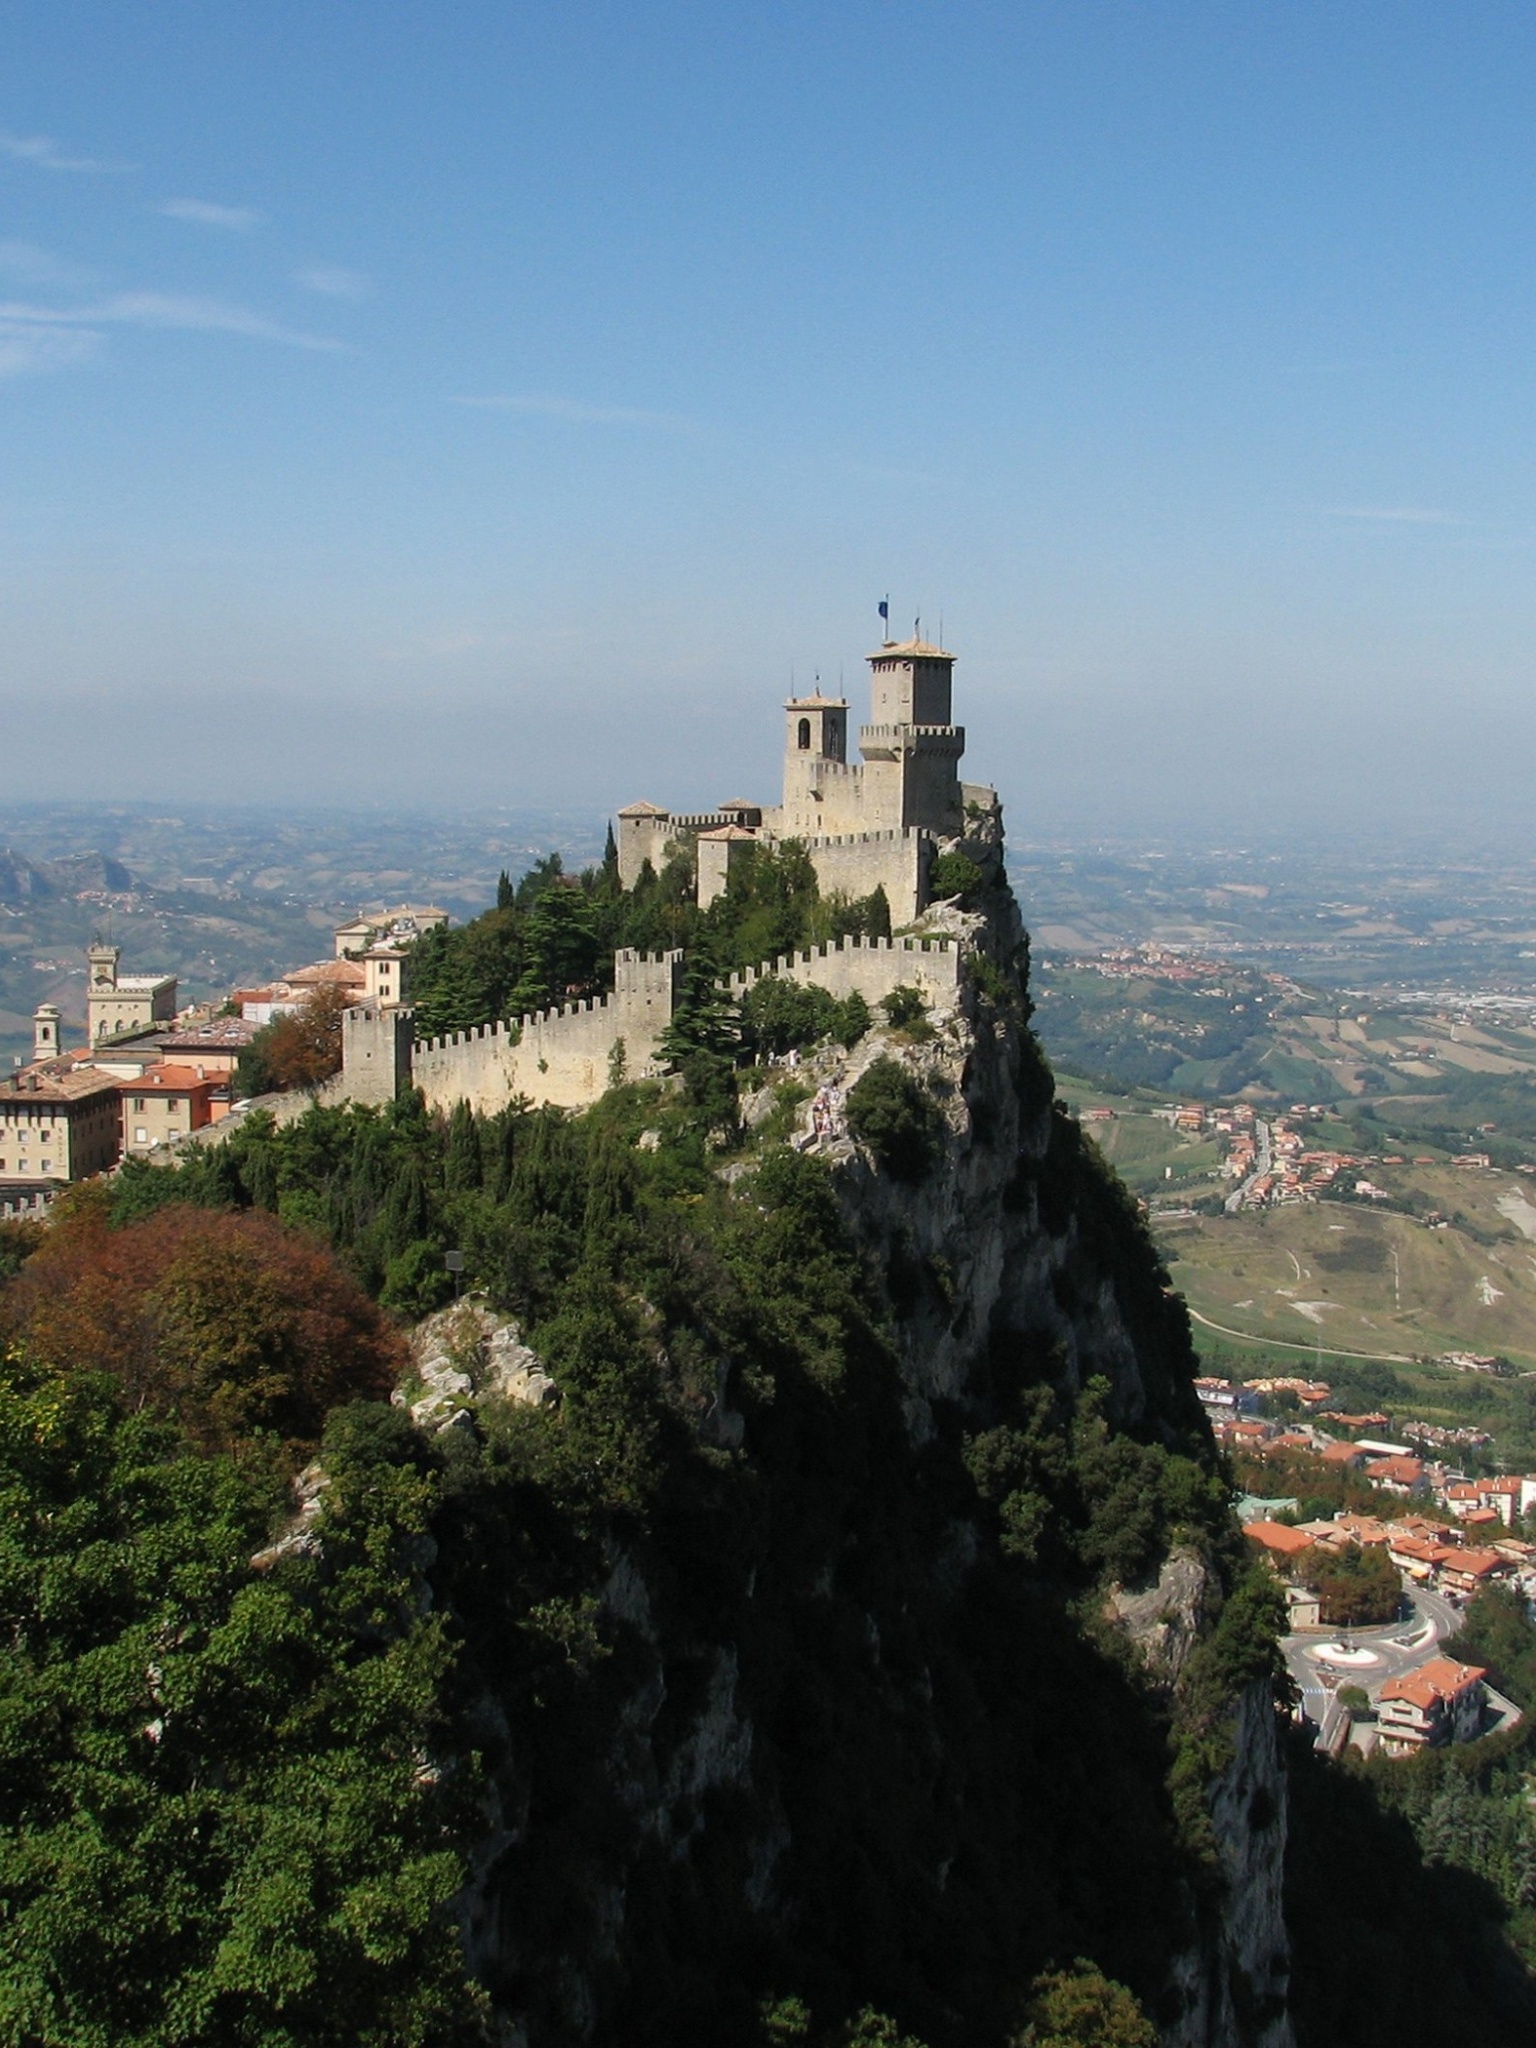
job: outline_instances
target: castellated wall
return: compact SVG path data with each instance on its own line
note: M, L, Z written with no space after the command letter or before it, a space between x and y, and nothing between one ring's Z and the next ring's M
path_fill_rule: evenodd
M359 1005L344 1017L344 1071L322 1092L325 1101L389 1102L407 1073L431 1109L447 1113L462 1099L480 1114L493 1115L517 1098L572 1109L588 1107L609 1087L614 1046L623 1040L625 1077L651 1079L664 1070L658 1046L677 1001L683 955L678 951L650 956L628 949L616 955L613 995L525 1016L512 1028L503 1022L411 1046L410 1011ZM734 998L771 974L824 989L839 999L857 991L873 1006L899 986L914 986L941 1004L952 998L961 977L961 954L952 940L846 938L733 975L726 987ZM910 835L888 835L895 841L918 839Z
M464 1099L480 1114L493 1114L521 1095L534 1103L580 1109L596 1100L609 1085L610 1063L616 1042L623 1040L626 1078L641 1080L657 1072L658 1042L672 1015L682 957L680 951L650 956L626 948L615 956L615 989L611 996L524 1016L515 1030L502 1023L416 1045L411 1076L430 1108L447 1111Z
M675 814L662 812L656 814L618 818L616 839L620 880L626 889L633 889L647 860L658 875L662 871L670 846L688 834L718 829L736 820L724 813Z
M872 1007L899 987L920 987L929 999L943 1002L953 997L961 978L961 952L952 940L847 938L779 959L731 977L726 987L737 999L760 980L773 976L824 989L839 999L858 992Z

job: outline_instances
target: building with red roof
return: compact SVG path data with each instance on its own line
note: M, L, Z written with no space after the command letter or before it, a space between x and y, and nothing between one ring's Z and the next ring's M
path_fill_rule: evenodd
M1436 1657L1413 1671L1385 1682L1376 1699L1381 1746L1388 1755L1406 1755L1424 1747L1472 1739L1481 1732L1485 1700L1483 1682L1487 1674L1482 1668L1463 1665L1447 1657Z

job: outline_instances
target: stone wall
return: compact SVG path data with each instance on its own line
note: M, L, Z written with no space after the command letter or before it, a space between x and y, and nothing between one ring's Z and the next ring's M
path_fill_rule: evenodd
M872 1006L901 986L920 987L929 999L944 1002L954 997L960 981L961 959L958 947L950 940L846 938L806 952L799 952L731 977L726 985L733 997L739 997L760 980L772 976L822 988L839 999L857 991Z
M823 895L840 894L853 899L870 895L877 886L884 888L895 922L910 921L927 902L927 873L932 855L932 841L917 831L893 830L806 839L805 843Z
M673 814L663 809L639 815L618 815L616 834L619 875L625 889L633 889L647 860L658 875L664 865L669 848L678 840L703 831L716 830L736 820L722 812L694 814Z
M609 1087L616 1046L622 1042L623 1072L627 1079L648 1078L658 1072L659 1040L672 1016L682 956L680 951L650 956L627 949L616 955L613 995L524 1016L513 1027L500 1023L416 1045L411 1076L431 1108L447 1111L462 1099L480 1114L493 1114L521 1095L533 1102L577 1109L591 1104Z
M502 1022L410 1046L410 1011L361 1006L345 1014L343 1074L322 1092L326 1101L388 1102L407 1072L430 1108L448 1113L462 1099L479 1113L491 1116L518 1098L577 1110L595 1102L613 1080L618 1046L622 1045L622 1075L631 1080L654 1078L664 1070L659 1044L675 1008L682 960L680 951L649 956L627 948L615 956L615 989L610 996L524 1016L513 1026ZM735 997L769 974L824 988L839 999L857 991L873 1006L899 986L920 987L931 1001L950 1002L961 980L961 952L952 940L847 938L737 974L726 985ZM917 845L918 834L892 834L887 843Z
M400 1083L410 1077L412 1070L412 1031L410 1011L367 1002L343 1013L343 1067L347 1100L380 1105L393 1101Z

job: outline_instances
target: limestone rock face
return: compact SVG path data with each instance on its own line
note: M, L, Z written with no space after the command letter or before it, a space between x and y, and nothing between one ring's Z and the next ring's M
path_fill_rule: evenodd
M1294 2048L1294 2032L1287 2004L1291 1949L1282 1906L1287 1829L1287 1786L1274 1709L1264 1684L1248 1688L1235 1704L1232 1761L1210 1790L1209 1802L1222 1882L1220 1910L1203 1925L1199 1939L1174 1961L1172 1977L1183 1995L1183 2015L1163 2033L1166 2048Z
M1150 1674L1167 1683L1176 1683L1212 1611L1210 1576L1202 1560L1189 1549L1178 1548L1163 1561L1155 1584L1139 1588L1113 1587L1107 1603L1110 1618L1117 1621L1135 1643Z
M984 1414L989 1356L1007 1346L1069 1394L1102 1377L1114 1422L1186 1450L1206 1429L1189 1378L1188 1329L1127 1200L1096 1168L1078 1129L1052 1109L1053 1083L1029 1034L1017 976L1024 941L1012 900L999 891L985 919L946 904L931 924L977 958L947 1007L931 1007L917 1032L876 1027L855 1049L823 1048L793 1070L808 1093L788 1142L827 1163L846 1225L888 1299L910 1444L927 1447L961 1416ZM805 1824L774 1775L762 1669L725 1628L718 1640L669 1633L668 1592L644 1549L615 1548L600 1601L606 1616L623 1624L634 1676L590 1772L628 1831L628 1850L592 1855L584 1932L561 1962L562 2043L592 2040L656 1874L697 1864L772 1929L790 1917ZM1281 1908L1287 1793L1272 1707L1261 1688L1232 1702L1231 1761L1206 1792L1220 1870L1207 1895L1190 1890L1173 1921L1161 2017L1166 2048L1293 2048L1285 2000L1290 1954ZM542 1403L554 1390L514 1327L474 1302L432 1318L417 1331L414 1412L439 1427L488 1390ZM1221 1599L1205 1561L1179 1548L1149 1585L1110 1589L1106 1612L1139 1646L1155 1714L1169 1700ZM510 1883L533 1790L510 1755L494 1786L499 1826L461 1905L469 1956L490 1982L526 1980L540 1960L523 1947ZM881 1055L897 1060L940 1108L943 1154L918 1188L884 1174L846 1126L847 1093ZM858 1644L842 1653L877 1674L892 1729L927 1728L937 1786L951 1767L942 1704L914 1647L909 1611L870 1592L862 1615L835 1610ZM957 1615L970 1595L979 1551L978 1524L961 1509L910 1594L910 1612ZM754 1449L724 1367L711 1406L693 1424L716 1456ZM943 1911L954 1851L936 1820L933 1841L907 1843L907 1882L929 1886L934 1913ZM879 1579L865 1559L835 1549L804 1559L806 1612L850 1576ZM746 1123L756 1128L779 1106L778 1086L767 1083L747 1097ZM729 1854L711 1834L711 1813L728 1814ZM753 1572L742 1603L772 1595Z
M315 1526L322 1510L324 1493L332 1481L319 1462L312 1462L295 1477L292 1486L295 1513L272 1543L255 1554L250 1561L254 1569L265 1571L289 1555L313 1556L319 1554L320 1542Z
M407 1407L417 1426L439 1430L457 1425L476 1401L493 1396L539 1408L559 1399L554 1382L522 1339L517 1322L493 1312L480 1300L470 1299L440 1311L420 1323L411 1336L412 1381L394 1393L395 1404Z

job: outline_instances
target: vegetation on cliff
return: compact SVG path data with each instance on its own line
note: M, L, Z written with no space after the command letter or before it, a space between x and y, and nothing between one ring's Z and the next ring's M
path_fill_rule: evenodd
M941 1199L953 1140L923 1071L925 1019L890 1012L848 1112L876 1167L864 1185L897 1223L862 1235L848 1177L720 1111L709 979L701 977L678 1049L687 1087L619 1084L582 1117L549 1109L431 1118L411 1095L384 1109L316 1109L283 1130L261 1116L175 1170L131 1165L47 1232L0 1230L0 1588L9 1630L0 1645L0 2044L468 2043L488 2012L522 2019L530 2043L952 2048L1146 2043L1182 2014L1169 1960L1199 1952L1223 1906L1210 1786L1233 1762L1233 1700L1275 1683L1275 1593L1246 1555L1192 1387L1188 1325L1134 1205L1051 1094L1016 973L978 956L968 987L970 1045L1022 1112L1027 1144L978 1096L969 1135L1040 1286L1038 1311L971 1330L964 1387L916 1406L904 1349L919 1318L969 1330L951 1267L903 1236L902 1210ZM402 1367L392 1326L443 1304L449 1247L488 1306L514 1318L560 1394L540 1409L492 1399L430 1436L378 1398ZM1175 1551L1204 1589L1179 1671L1152 1665L1110 1616L1113 1586L1152 1588ZM745 946L807 905L782 854L716 920ZM496 912L532 959L580 897L545 873ZM773 1002L752 1020L761 1035L831 1027ZM502 943L485 923L438 988ZM286 1485L320 1445L296 1523ZM648 885L650 913L679 913L666 876ZM1261 1838L1279 1811L1267 1791L1245 1823ZM1250 1986L1252 2025L1274 2014Z
M890 937L892 916L883 889L853 902L822 899L812 863L797 841L776 849L749 847L733 866L727 892L703 912L694 901L692 848L682 840L658 876L647 865L632 891L620 887L616 853L577 876L564 875L558 854L538 863L515 887L505 882L497 906L459 929L441 928L425 934L412 951L412 997L420 1036L429 1038L602 993L611 984L613 952L628 947L651 953L682 947L712 977L754 965L804 946L844 936Z

